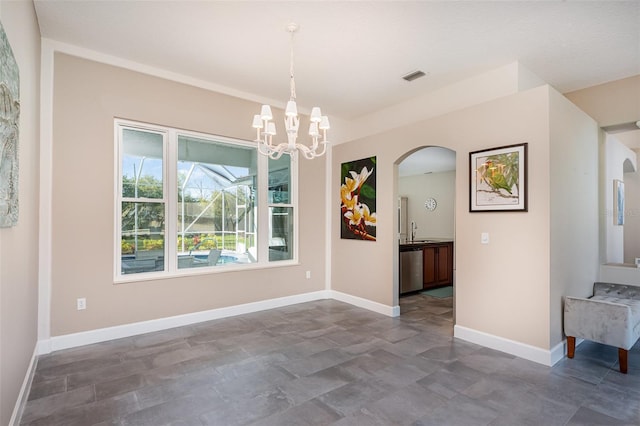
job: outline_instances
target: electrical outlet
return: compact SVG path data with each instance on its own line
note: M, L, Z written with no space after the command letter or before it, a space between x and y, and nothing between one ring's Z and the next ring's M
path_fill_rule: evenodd
M306 278L309 279L311 278L311 271L306 271Z
M86 298L78 298L77 301L77 310L85 310L86 308Z

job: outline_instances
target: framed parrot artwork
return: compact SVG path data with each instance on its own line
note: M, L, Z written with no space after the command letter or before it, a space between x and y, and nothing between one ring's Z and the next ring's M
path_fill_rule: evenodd
M476 212L527 211L527 143L524 143L470 152L470 212Z

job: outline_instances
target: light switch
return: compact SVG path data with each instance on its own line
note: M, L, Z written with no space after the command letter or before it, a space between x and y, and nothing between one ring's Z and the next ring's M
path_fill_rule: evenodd
M485 232L481 233L481 244L489 244L489 233Z

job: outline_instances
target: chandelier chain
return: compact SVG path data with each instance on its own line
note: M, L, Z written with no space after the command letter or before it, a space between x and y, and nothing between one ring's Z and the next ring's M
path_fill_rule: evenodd
M290 99L294 101L296 100L296 90L295 86L294 67L294 37L295 31L290 31Z

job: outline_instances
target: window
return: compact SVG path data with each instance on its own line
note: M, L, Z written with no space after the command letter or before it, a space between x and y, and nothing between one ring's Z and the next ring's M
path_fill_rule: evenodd
M163 262L165 251L165 219L166 213L164 157L166 135L163 133L124 128L121 131L121 150L122 154L120 187L121 195L120 205L121 255L121 273L124 274L164 270Z
M125 121L116 119L116 132L118 152L118 179L117 228L120 232L116 260L116 277L169 275L179 273L190 273L196 270L209 272L228 267L242 268L243 265L295 260L295 215L294 176L290 156L284 156L277 160L259 155L255 145L242 141ZM258 226L261 221L268 221L268 226Z
M268 185L269 191L268 195L269 209L269 261L293 259L293 214L294 210L291 201L291 179L290 156L282 156L277 160L269 159L269 180Z

